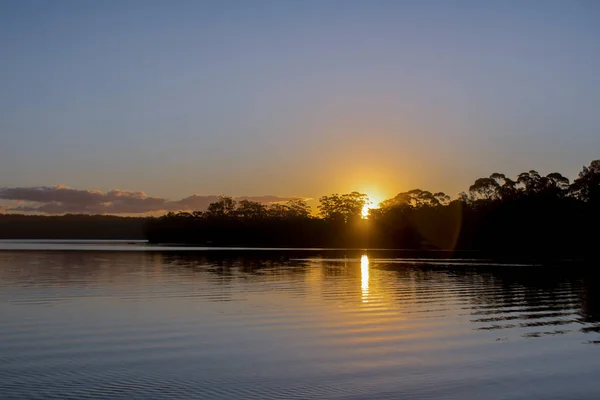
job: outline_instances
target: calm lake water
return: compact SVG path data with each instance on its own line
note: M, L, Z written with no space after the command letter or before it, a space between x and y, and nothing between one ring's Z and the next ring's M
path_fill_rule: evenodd
M418 259L407 253L364 251L201 251L197 249L157 248L138 243L17 243L0 241L0 349L0 398L7 399L380 399L600 399L600 283L591 272L595 265L565 266L559 269L528 265L491 265L482 260L432 258Z

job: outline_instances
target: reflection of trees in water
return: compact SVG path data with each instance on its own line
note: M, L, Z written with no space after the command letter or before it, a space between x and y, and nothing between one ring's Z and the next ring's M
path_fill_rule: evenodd
M305 261L295 261L278 254L236 255L236 253L220 254L181 252L116 252L67 251L59 252L5 253L0 259L3 263L0 275L4 281L26 284L38 284L42 285L56 283L75 284L95 281L100 279L109 280L135 273L151 276L157 275L157 268L166 273L210 272L218 275L271 274L284 275L304 273Z
M78 295L111 294L126 294L130 291L146 290L167 285L192 293L201 293L210 287L220 286L222 290L219 300L233 298L242 285L257 283L265 284L264 291L274 291L294 288L294 294L302 295L309 289L327 301L344 299L358 304L362 298L360 252L324 252L319 255L297 252L122 252L74 252L8 252L0 254L0 286L9 290L21 288L77 290ZM574 265L557 268L535 267L420 265L388 263L371 258L370 294L395 307L405 308L417 305L421 308L444 306L445 301L457 302L473 315L471 320L482 329L500 329L512 327L539 328L540 333L562 331L562 325L582 324L582 332L600 332L600 282L590 265Z
M257 282L267 284L264 290L270 292L283 289L272 284L278 283L303 280L307 272L307 261L293 260L279 252L210 251L199 253L189 252L163 253L163 268L168 274L193 275L192 279L210 286L213 291L215 285L221 288L221 296L210 300L224 301L231 300L242 290L247 290L240 286ZM299 295L303 293L303 286L299 285L294 292Z
M588 331L592 331L600 333L600 283L597 276L595 274L589 273L587 279L582 281L581 296L581 314L582 320L593 325L585 327L584 330Z
M56 285L83 286L103 282L117 282L124 276L140 272L156 266L157 254L146 254L134 252L125 252L121 253L113 252L66 251L64 252L34 252L26 253L22 252L6 253L2 255L2 267L0 271L0 276L3 282L10 282L22 286L52 286Z
M291 259L281 253L244 253L232 251L233 252L214 252L210 251L203 253L182 252L176 253L164 253L163 258L165 267L174 270L180 269L205 271L224 276L247 275L284 275L301 274L305 273L306 261Z
M428 298L443 299L447 301L454 298L459 304L465 302L472 315L471 322L478 324L481 330L516 328L525 328L534 330L523 335L527 337L566 333L564 326L569 325L569 329L584 322L581 332L600 332L600 283L591 271L590 266L565 266L558 268L543 267L471 266L457 266L407 265L390 263L379 265L378 269L395 271L398 281L402 281L402 286L398 286L396 295L397 301L407 305L426 303Z
M280 253L206 252L115 252L67 251L59 252L5 253L1 255L0 286L35 288L52 288L61 290L98 289L105 295L120 293L126 295L130 292L149 290L166 285L174 286L183 284L182 290L202 290L202 285L220 286L226 289L219 298L223 299L236 293L236 283L256 281L274 282L305 275L307 262L291 260ZM85 293L78 291L81 295L95 295L90 291Z

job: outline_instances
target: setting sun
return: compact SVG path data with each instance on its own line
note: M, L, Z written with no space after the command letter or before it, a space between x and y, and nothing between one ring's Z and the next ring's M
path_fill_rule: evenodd
M370 205L367 203L366 202L362 209L361 213L363 218L364 218L368 217L370 208Z
M373 196L369 195L367 201L363 207L361 212L362 218L367 218L369 214L369 210L377 208L379 206L380 202L378 199Z

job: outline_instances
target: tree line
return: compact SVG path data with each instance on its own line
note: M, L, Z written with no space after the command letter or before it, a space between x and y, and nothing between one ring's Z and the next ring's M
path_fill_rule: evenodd
M81 239L114 240L118 239L129 240L144 240L147 218L131 217L123 217L108 215L69 214L56 216L9 214L0 214L0 239Z
M121 217L106 215L74 215L52 216L0 214L0 238L57 239L145 239L157 243L176 243L221 246L380 248L479 250L495 252L535 252L550 256L563 255L593 254L600 237L600 159L583 168L573 183L557 172L544 176L533 170L519 174L513 178L497 173L478 179L454 200L444 193L416 189L401 193L370 210L368 218L363 220L361 213L368 199L365 194L357 192L324 196L319 199L318 216L314 216L308 204L301 199L268 205L246 200L236 201L232 197L222 196L204 211L170 213L160 217Z
M319 199L318 216L314 216L304 200L293 200L283 204L266 205L246 200L236 202L232 197L222 196L205 211L170 213L162 217L149 219L145 228L146 237L152 242L190 243L219 246L408 248L413 249L476 250L498 252L532 252L559 255L590 253L597 244L600 215L600 160L595 160L585 167L573 182L557 172L544 176L533 170L521 173L513 179L501 173L478 179L464 192L454 199L444 193L416 189L401 193L370 210L367 220L360 215L368 199L366 194L356 192L324 196Z

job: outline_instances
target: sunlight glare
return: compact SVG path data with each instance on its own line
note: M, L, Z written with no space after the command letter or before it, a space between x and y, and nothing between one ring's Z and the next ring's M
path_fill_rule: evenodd
M365 254L361 256L361 279L362 303L368 303L369 289L369 257Z
M364 218L368 217L369 213L369 209L370 209L369 203L365 203L365 205L363 207L361 212L362 218Z
M363 219L367 218L369 215L369 210L374 209L378 207L380 203L375 197L369 195L367 201L364 205L361 211L361 215Z

